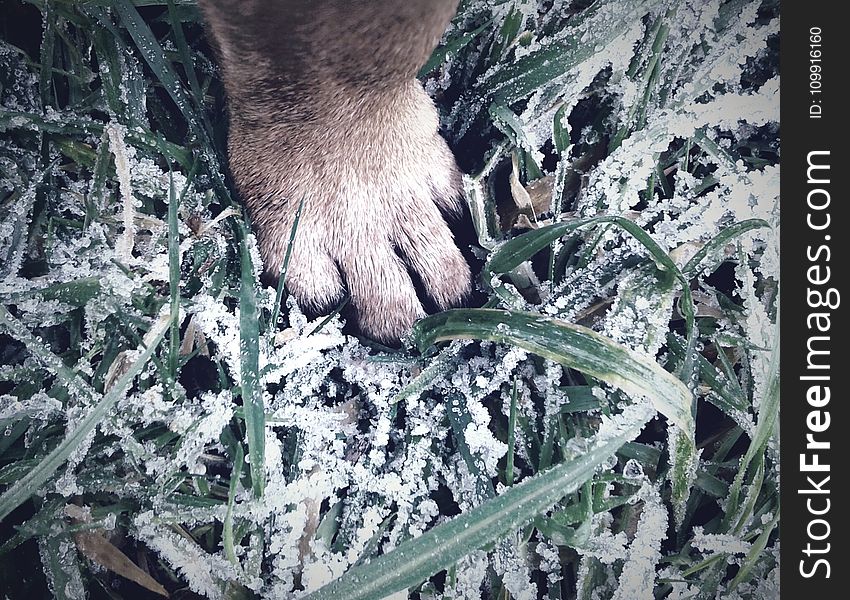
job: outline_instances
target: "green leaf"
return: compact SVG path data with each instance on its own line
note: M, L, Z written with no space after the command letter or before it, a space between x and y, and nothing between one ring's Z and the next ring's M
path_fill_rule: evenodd
M749 579L751 571L762 557L770 536L779 521L780 513L778 507L771 520L763 529L759 536L753 544L738 572L732 581L729 585L728 590L730 592L736 588L738 584Z
M774 333L774 346L770 354L768 372L764 385L765 392L758 409L758 421L749 445L730 488L728 505L729 509L723 520L724 526L739 534L748 521L752 507L746 504L739 506L740 493L747 473L752 463L756 465L754 479L760 479L758 472L763 470L763 459L769 440L779 426L780 382L779 370L780 360L779 332L777 327Z
M235 542L233 530L233 509L238 485L242 472L244 457L244 452L241 444L236 444L236 455L233 461L233 467L229 484L227 503L227 509L223 525L223 531L222 535L225 554L230 562L237 566L239 565L238 559L235 550Z
M70 535L62 519L54 519L54 526L60 533L44 535L40 537L39 542L41 561L50 586L57 600L78 600L86 597L86 591L76 546L69 539Z
M740 425L744 425L741 421L741 415L748 415L748 400L744 395L736 392L730 379L700 354L696 358L696 366L699 370L699 380L712 391L704 397ZM678 360L684 360L685 345L683 339L671 332L667 337L667 346L670 356ZM720 353L724 352L721 348Z
M562 162L566 165L569 164L567 160L571 144L569 126L567 120L568 116L566 112L567 106L566 103L556 110L553 120L553 141L556 151L561 157L561 161L559 161L559 167Z
M176 316L172 321L170 332L168 364L169 374L172 380L176 380L179 360L180 330L179 308L180 302L180 248L178 214L179 203L175 192L173 174L169 173L169 182L168 231L169 288L171 313Z
M506 464L505 471L505 484L510 487L514 482L514 468L516 437L517 415L517 380L514 379L512 387L509 411L508 428Z
M277 330L277 324L283 299L285 288L285 283L292 252L294 245L294 241L298 228L304 204L304 198L302 197L295 214L291 228L286 251L278 276L278 280L276 288L275 300L268 328L270 334L273 335Z
M680 371L680 379L688 381L694 369L696 336L694 304L688 280L673 260L654 240L648 233L635 223L621 216L603 216L595 217L553 224L530 231L505 243L491 254L484 268L483 280L488 282L492 280L494 274L509 272L557 239L582 227L595 224L612 223L626 231L644 246L659 269L673 276L679 281L681 294L679 305L680 311L684 315L687 334L687 340L684 358ZM693 405L688 412L694 410ZM686 427L684 431L692 431Z
M209 134L203 126L205 119L202 109L196 105L201 99L192 97L186 93L184 86L171 63L165 58L166 54L148 25L130 0L115 0L113 7L142 55L186 120L186 123L195 139L201 143L200 147L203 160L208 167L208 173L212 178L216 188L222 197L229 198L229 192L222 179L219 161L214 151L215 147Z
M447 414L454 440L459 452L463 459L475 484L475 494L474 503L495 496L495 491L480 458L473 454L466 440L465 432L468 426L473 422L464 395L458 392L451 392L447 400Z

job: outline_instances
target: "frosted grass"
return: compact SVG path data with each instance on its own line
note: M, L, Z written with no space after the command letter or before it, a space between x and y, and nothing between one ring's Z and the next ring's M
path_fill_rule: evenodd
M0 504L4 522L19 529L0 540L0 563L43 571L56 597L79 598L103 585L116 597L134 597L120 570L99 565L78 549L65 505L92 513L92 530L131 545L150 576L172 593L183 588L210 598L362 597L399 599L716 597L759 599L776 590L778 569L778 134L777 11L775 2L600 2L574 14L562 3L466 0L421 76L440 105L444 133L466 155L465 191L485 267L479 283L487 308L440 314L420 323L405 349L392 352L351 335L339 313L310 320L283 291L256 284L262 266L249 225L224 184L220 84L192 1L43 3L43 41L33 57L0 40L0 346L6 363L0 369ZM531 230L518 221L503 229L502 214L514 204L530 211Z

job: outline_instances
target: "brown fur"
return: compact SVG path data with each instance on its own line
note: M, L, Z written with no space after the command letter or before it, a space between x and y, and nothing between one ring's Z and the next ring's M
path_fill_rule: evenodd
M383 342L396 342L424 312L407 268L415 272L431 299L442 309L460 304L470 291L470 272L440 212L460 212L460 175L451 152L439 134L436 110L414 75L428 57L457 7L455 0L199 0L219 52L230 116L229 153L231 172L254 223L266 269L274 275L280 271L296 207L303 198L304 206L285 285L304 308L319 312L334 307L348 290L359 326L365 334Z

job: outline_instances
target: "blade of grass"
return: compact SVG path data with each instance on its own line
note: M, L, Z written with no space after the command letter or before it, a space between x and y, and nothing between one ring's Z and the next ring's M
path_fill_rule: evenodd
M666 41L669 34L669 27L666 22L675 14L675 8L670 8L664 15L657 18L650 33L653 38L649 58L643 69L641 79L638 83L639 87L647 92L643 95L641 99L630 107L619 130L609 145L608 153L610 154L620 146L636 125L636 114L645 109L649 99L649 91L654 87L649 84L654 81L652 75L656 69L656 65L661 56ZM629 77L634 76L630 72Z
M269 325L269 331L273 334L276 330L285 288L285 282L294 242L304 203L304 198L302 197L297 209L290 232L289 240L283 262L278 277L278 281L276 289L275 301Z
M168 237L169 282L170 304L171 313L174 317L171 323L169 341L168 368L172 380L176 380L179 362L180 332L179 306L180 302L180 247L178 221L178 200L175 192L173 174L169 171Z
M0 277L4 279L17 274L23 259L32 211L36 201L36 194L39 187L47 180L60 159L56 158L51 163L29 182L27 188L16 202L17 206L12 218L13 222L11 226L12 231L8 238L8 245L6 251L6 255L0 263Z
M191 186L200 164L196 159L188 175L183 189L178 197L175 192L173 174L169 167L168 240L169 278L170 307L171 313L174 317L171 324L169 352L169 373L172 382L177 380L180 361L180 330L181 320L179 314L181 296L180 295L181 263L178 209Z
M65 282L56 283L40 288L22 291L0 292L0 300L5 304L11 304L37 296L44 300L57 300L75 307L82 307L101 292L101 285L99 279L95 277L86 277Z
M686 348L679 374L680 381L689 382L695 367L697 331L695 327L695 310L689 281L671 258L652 238L648 233L635 223L621 216L603 216L553 224L530 231L505 243L493 252L486 262L482 279L489 282L495 274L507 273L559 238L580 228L589 225L608 223L614 224L626 231L643 245L659 269L675 277L680 283L681 296L679 307L685 319L687 338ZM689 409L691 422L695 408L692 401ZM693 430L683 426L686 432Z
M514 482L514 459L516 439L517 401L517 381L515 378L512 386L508 426L507 451L505 473L505 485L512 486Z
M446 411L455 443L475 483L475 501L479 502L495 496L495 490L478 457L473 455L466 440L465 431L472 421L464 396L458 392L454 392L449 395Z
M645 0L628 3L625 8L612 7L614 0L597 2L572 20L571 33L554 43L548 44L493 72L490 77L482 78L472 93L478 97L493 98L498 102L509 105L527 96L546 84L568 73L597 54L596 48L610 47L613 40L623 35L648 10L650 3ZM611 22L610 14L620 15L615 22Z
M458 37L439 47L434 51L428 60L419 71L418 76L425 77L433 70L447 59L456 54L468 44L491 24L493 20L489 19L479 27Z
M191 133L200 144L201 154L217 190L222 198L229 200L230 194L221 177L221 167L214 151L215 146L202 125L204 120L200 110L186 93L182 82L175 71L173 65L165 59L166 54L148 25L130 0L115 0L112 6L135 43L140 52L184 117Z
M351 295L347 295L334 310L329 314L312 330L306 335L310 336L319 333L333 318L340 314L350 301Z
M240 282L240 320L241 392L246 430L246 436L253 493L257 499L263 495L265 484L265 412L259 370L259 351L260 327L255 286L255 277L252 258L248 244L248 233L244 224L240 222L241 237L240 242L241 275Z
M454 309L427 317L414 325L414 340L421 351L437 341L453 339L478 339L510 344L582 372L619 388L631 395L648 398L658 411L692 435L694 430L694 420L690 409L691 395L682 382L655 362L585 327L533 313L490 309Z
M202 124L210 139L213 139L213 129L202 106L204 96L195 71L190 49L189 48L178 13L177 8L173 0L167 0L168 12L168 19L179 54L182 65L188 81L192 97L198 105L198 112L202 119Z
M706 399L717 407L729 417L741 425L741 416L747 414L748 408L748 399L741 393L737 393L733 387L732 379L724 376L717 368L701 355L696 358L696 364L699 370L699 377L701 382L709 387L711 391L706 395ZM667 346L671 357L681 361L684 357L685 346L684 340L671 332L667 337Z
M763 530L750 549L744 561L735 577L729 585L728 590L731 593L739 584L747 579L755 565L762 556L770 536L779 521L780 511L778 508L773 517Z
M747 522L749 515L746 511L739 511L738 507L740 494L744 479L754 459L764 453L771 436L779 424L779 407L780 403L779 372L780 359L779 334L777 330L774 335L774 347L771 352L769 370L765 386L765 394L759 407L758 420L755 431L731 486L727 504L731 508L724 516L723 523L726 530L732 529L736 532L740 531ZM757 461L757 468L763 468L761 461Z
M699 274L699 272L707 266L702 264L705 259L721 249L732 240L746 232L755 229L769 227L769 225L766 221L759 219L751 219L742 221L725 228L716 236L709 241L697 252L693 256L685 265L682 269L683 274L687 277L693 277Z
M586 328L533 313L487 309L456 309L428 317L414 325L414 337L421 351L436 341L451 339L480 339L511 344L598 378L631 394L649 398L655 408L679 427L669 431L671 451L671 485L679 522L696 473L695 423L692 406L692 394L683 383L654 362Z
M440 378L446 377L453 367L453 362L458 356L460 349L453 346L441 350L436 356L430 357L424 362L425 366L417 376L408 384L400 390L397 394L390 402L394 404L409 398L416 398L431 386L436 381Z
M83 580L80 562L75 545L70 542L67 528L62 520L56 519L55 525L61 533L39 537L40 555L45 574L48 579L55 598L59 600L79 600L87 597Z
M227 509L223 526L223 543L225 554L230 562L235 565L239 564L235 551L234 543L233 524L233 509L237 487L242 471L244 459L244 451L242 445L238 443L236 445L236 455L233 462L233 467L229 484L227 504Z
M498 32L494 37L491 49L489 62L493 64L497 63L505 54L517 37L526 15L516 7L512 7L505 17L501 26Z
M43 116L28 112L0 109L0 132L19 130L35 129L44 133L52 133L66 135L88 135L99 136L103 135L105 128L104 124L81 117L76 113L68 112L57 113L55 118L48 120ZM169 158L178 162L183 168L189 170L192 166L192 159L189 150L171 142L162 141L154 135L148 132L129 129L126 133L126 139L133 145L141 145L147 150L155 152L164 150Z

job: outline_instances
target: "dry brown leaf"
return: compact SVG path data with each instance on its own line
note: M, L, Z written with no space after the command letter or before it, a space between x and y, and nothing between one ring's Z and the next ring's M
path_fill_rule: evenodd
M167 590L152 577L129 559L124 553L111 543L97 530L86 530L76 532L73 536L77 547L81 554L91 561L124 578L134 582L152 592L164 597L169 597ZM69 503L66 507L65 513L71 518L72 523L79 524L89 522L88 513L81 507Z
M74 534L76 544L81 553L91 561L124 578L134 582L148 590L164 597L169 597L168 591L147 573L141 569L122 552L100 534L94 531L81 531Z

